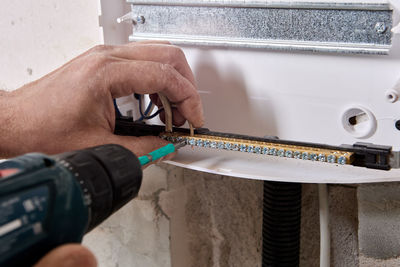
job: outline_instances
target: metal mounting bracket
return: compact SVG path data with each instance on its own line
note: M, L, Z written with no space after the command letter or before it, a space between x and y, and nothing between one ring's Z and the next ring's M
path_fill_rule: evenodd
M134 23L130 41L149 40L168 40L175 44L188 45L269 49L289 51L295 50L321 52L331 52L373 54L387 54L391 46L392 10L388 4L381 3L371 4L337 2L293 2L227 1L182 1L177 0L163 1L127 0L131 4L132 13L143 18L143 23Z

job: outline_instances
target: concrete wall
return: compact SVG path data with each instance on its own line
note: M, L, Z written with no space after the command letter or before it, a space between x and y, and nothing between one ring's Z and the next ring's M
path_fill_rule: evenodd
M331 266L358 266L358 244L357 231L358 227L357 214L357 190L356 186L344 186L332 185L328 187L330 221L331 239ZM304 184L302 188L302 218L300 266L319 266L319 237L318 186L315 184Z
M168 190L161 194L161 204L166 214L170 218L172 266L176 267L193 266L261 266L262 196L263 192L262 181L247 180L215 175L182 169L168 166Z
M398 183L386 183L384 184L360 185L358 188L358 211L359 227L358 231L360 260L360 266L400 266L400 187Z
M30 81L37 79L63 64L68 60L100 42L100 32L98 26L98 10L96 1L86 1L38 0L34 1L26 0L17 1L7 0L2 0L0 11L0 31L1 35L0 42L0 89L15 89Z
M168 174L167 170L156 166L152 166L145 171L145 173L142 187L137 198L129 203L86 236L83 243L89 247L95 254L99 262L99 266L106 267L121 266L126 266L139 267L144 266L152 267L163 266L167 267L171 265L170 242L170 222L169 218L161 207L161 194L168 188Z

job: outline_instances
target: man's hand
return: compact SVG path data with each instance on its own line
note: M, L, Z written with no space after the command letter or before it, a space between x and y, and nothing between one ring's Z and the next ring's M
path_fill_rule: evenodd
M55 248L42 258L39 262L34 265L34 267L56 267L54 266L61 267L97 267L97 262L93 254L86 248L80 245L76 244L68 244Z
M38 80L28 84L13 92L0 95L0 156L12 156L33 151L52 154L109 143L114 143L122 145L130 149L139 157L167 143L156 137L133 137L117 136L113 134L115 123L115 113L112 99L136 93L143 94L153 94L151 98L157 102L156 93L161 92L176 106L174 112L174 124L180 126L188 119L196 128L203 125L203 117L201 101L196 89L194 78L182 50L167 43L151 43L138 43L121 46L98 46L79 56L58 69Z

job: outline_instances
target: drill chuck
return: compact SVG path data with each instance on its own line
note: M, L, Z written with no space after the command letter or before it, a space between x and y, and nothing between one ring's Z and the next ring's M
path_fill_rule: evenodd
M84 197L85 203L90 209L89 223L87 231L91 230L132 199L136 197L140 188L142 180L142 172L140 163L137 157L130 151L119 145L105 145L87 149L59 154L53 158L71 172L81 187Z

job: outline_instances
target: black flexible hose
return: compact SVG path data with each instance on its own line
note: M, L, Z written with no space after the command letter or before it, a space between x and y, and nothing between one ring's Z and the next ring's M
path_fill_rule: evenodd
M300 239L301 209L301 183L289 183L264 181L263 208L263 227L262 236L263 240L262 267L290 267L299 266Z

